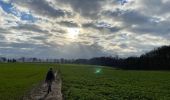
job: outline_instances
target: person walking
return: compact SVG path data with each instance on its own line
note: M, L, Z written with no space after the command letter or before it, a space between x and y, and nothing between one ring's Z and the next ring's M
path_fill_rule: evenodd
M55 76L52 68L51 67L47 73L45 81L47 84L48 88L47 93L50 94L48 93L52 91L51 86L52 88L52 83L55 79Z

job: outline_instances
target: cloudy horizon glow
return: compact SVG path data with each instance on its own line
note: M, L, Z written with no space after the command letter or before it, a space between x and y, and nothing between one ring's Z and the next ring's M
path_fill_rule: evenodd
M27 57L50 58L66 58L70 59L75 58L87 58L105 56L113 56L118 55L121 57L138 56L155 48L161 46L166 45L170 45L170 14L169 10L170 6L170 0L0 0L0 56L11 57Z

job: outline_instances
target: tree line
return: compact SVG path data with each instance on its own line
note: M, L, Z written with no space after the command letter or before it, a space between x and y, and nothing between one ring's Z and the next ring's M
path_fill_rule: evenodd
M114 57L97 57L89 59L63 59L65 58L57 59L46 59L32 58L28 58L22 57L17 59L13 58L9 59L9 58L2 57L0 58L0 62L14 62L12 63L19 62L47 62L54 63L71 64L86 64L97 65L108 66L116 68L125 69L143 70L169 70L170 68L170 46L162 46L142 55L138 57L137 57L119 58L118 56Z
M117 68L125 69L142 70L169 70L170 68L170 46L162 46L142 55L139 57L130 57L126 58L110 57L100 57L89 59L79 59L75 61L75 63L88 64L100 65L105 66L109 66Z

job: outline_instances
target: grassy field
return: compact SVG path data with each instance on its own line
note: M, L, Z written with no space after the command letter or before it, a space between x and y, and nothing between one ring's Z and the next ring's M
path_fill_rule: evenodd
M20 100L24 94L25 93L29 90L35 85L41 81L45 76L46 72L48 68L46 65L38 64L39 65L35 64L14 64L10 63L6 64L4 63L2 64L1 62L0 67L0 100Z
M121 70L117 70L112 68L96 66L84 65L67 65L45 64L31 64L17 63L15 64L0 64L0 100L18 100L37 83L44 79L46 72L50 66L58 66L59 71L60 71L63 82L63 87L62 91L66 100L170 100L170 71L135 71Z
M63 82L63 91L66 100L170 100L170 72L152 71L133 71L119 70L115 70L112 68L106 68L93 66L75 65L67 65L59 67L62 74Z

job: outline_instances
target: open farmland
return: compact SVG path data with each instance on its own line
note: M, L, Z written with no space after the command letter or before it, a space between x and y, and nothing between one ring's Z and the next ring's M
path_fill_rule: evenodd
M22 98L22 96L42 80L43 80L47 71L49 67L53 66L57 66L57 69L60 71L62 80L63 81L62 90L65 100L170 100L170 71L140 71L122 70L118 70L111 68L98 66L84 65L69 65L47 64L39 64L17 63L2 63L0 66L0 100L18 100Z
M67 65L63 66L61 65L60 69L63 80L63 92L66 100L170 100L170 72L166 71L140 71L120 70L116 70L112 68L91 66L77 65Z
M15 63L17 64L7 63L4 63L0 64L0 100L20 100L24 94L28 92L31 88L38 84L45 76L44 74L45 74L48 68L46 65L38 64L40 65L34 64L23 64Z

